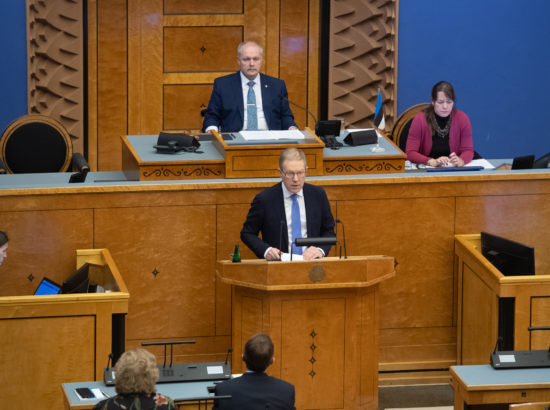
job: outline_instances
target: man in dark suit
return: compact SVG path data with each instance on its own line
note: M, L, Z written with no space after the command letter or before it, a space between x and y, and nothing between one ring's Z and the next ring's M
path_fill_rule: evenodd
M264 190L255 197L241 231L241 240L255 253L257 257L269 260L280 260L282 253L289 253L289 244L294 242L294 238L309 237L334 237L334 220L326 194L323 188L305 183L307 167L305 155L301 150L294 148L288 148L282 152L279 162L279 170L282 182ZM302 254L304 260L320 258L327 255L330 249L329 245L320 247L311 246L306 249L299 247L293 247L293 253Z
M274 347L272 341L268 335L259 333L248 340L244 348L243 359L248 370L241 376L216 385L215 395L230 395L231 398L215 400L213 410L295 410L295 390L293 385L282 380L267 375L265 371L273 362Z
M259 45L253 42L244 42L238 46L238 61L241 71L215 79L210 101L203 120L203 129L207 132L213 129L223 132L236 132L244 129L251 130L285 130L297 128L291 111L289 107L287 90L284 81L260 73L263 50Z

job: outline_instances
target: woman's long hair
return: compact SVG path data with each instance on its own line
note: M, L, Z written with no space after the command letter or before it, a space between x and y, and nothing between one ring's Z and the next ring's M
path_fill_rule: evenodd
M453 101L453 111L455 110L456 102L455 92L453 86L449 82L445 81L440 81L433 86L431 94L431 99L432 103L424 111L426 120L431 131L431 135L435 135L438 125L435 116L434 105L437 99L437 95L439 92L443 92L445 96Z

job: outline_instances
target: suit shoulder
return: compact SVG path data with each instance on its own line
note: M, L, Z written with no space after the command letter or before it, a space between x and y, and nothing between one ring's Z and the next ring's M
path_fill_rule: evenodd
M307 183L305 183L303 189L304 189L304 193L313 193L319 195L326 195L325 191L323 187Z
M269 376L270 379L272 383L277 385L281 388L285 389L286 390L294 390L294 385L284 380L271 376Z
M218 77L213 81L216 83L223 83L228 82L235 81L236 78L239 79L239 72L235 72L237 73L232 73L224 76Z

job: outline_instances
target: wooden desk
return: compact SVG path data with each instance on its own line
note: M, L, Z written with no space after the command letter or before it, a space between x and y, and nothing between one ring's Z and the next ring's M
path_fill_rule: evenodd
M452 366L450 370L454 392L454 410L464 410L466 405L507 404L546 401L550 400L550 369L526 369L504 370L494 370L490 365L473 365L471 366Z
M65 381L102 378L107 359L112 350L112 330L113 315L127 313L129 294L125 284L108 250L104 249L77 250L77 268L86 262L93 264L90 268L90 279L104 287L108 293L0 297L0 396L5 403L19 403L23 400L36 408L45 409L59 409L63 405L58 386Z
M536 269L536 275L528 276L505 276L481 254L480 234L455 235L455 260L458 282L457 339L457 364L489 364L490 356L498 337L499 315L499 298L512 298L515 306L508 319L514 323L513 350L534 350L547 349L550 344L550 330L528 330L529 326L540 327L549 326L550 298L550 273ZM536 249L537 257L543 257L544 249Z

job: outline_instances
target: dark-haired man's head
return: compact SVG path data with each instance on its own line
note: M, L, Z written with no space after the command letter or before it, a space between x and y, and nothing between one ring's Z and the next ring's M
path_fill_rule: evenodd
M271 339L267 334L259 333L250 338L246 343L244 348L243 359L246 363L247 369L256 372L264 372L273 362L274 347Z

